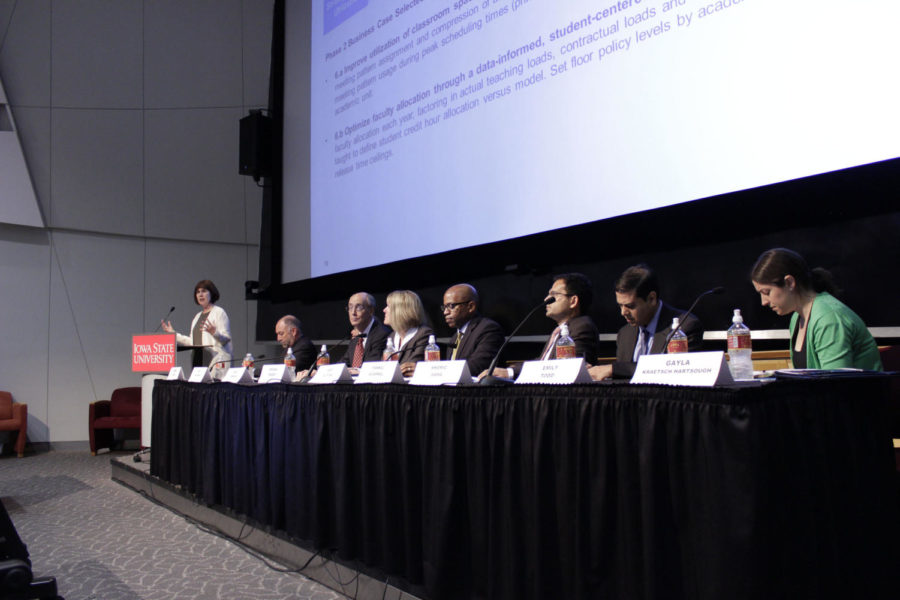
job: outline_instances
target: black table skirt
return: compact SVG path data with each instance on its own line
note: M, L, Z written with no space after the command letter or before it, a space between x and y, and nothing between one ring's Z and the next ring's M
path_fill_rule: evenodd
M345 560L365 567L429 598L551 599L560 598L732 599L749 598L896 598L888 587L897 583L898 500L887 414L887 378L857 378L779 382L759 388L708 389L626 385L475 387L236 385L158 381L153 391L152 474L195 493L203 502L224 506Z

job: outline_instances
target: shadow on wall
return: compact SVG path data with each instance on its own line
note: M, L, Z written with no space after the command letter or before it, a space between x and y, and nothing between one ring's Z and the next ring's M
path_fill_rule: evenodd
M49 439L49 428L47 424L36 418L33 414L29 413L28 417L27 434L27 444L33 446L37 440L44 442ZM3 447L4 451L11 447L15 440L13 438L18 434L8 431L0 431L0 447Z

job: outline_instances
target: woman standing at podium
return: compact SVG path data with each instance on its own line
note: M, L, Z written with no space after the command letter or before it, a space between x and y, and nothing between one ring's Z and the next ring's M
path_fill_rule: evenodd
M201 280L194 287L194 300L202 310L193 318L190 336L177 333L168 321L162 322L162 328L169 333L175 333L177 344L184 346L204 346L204 348L192 348L192 367L207 365L216 377L223 374L232 359L232 349L229 319L225 310L215 304L220 296L215 284L209 280Z
M823 268L810 269L801 255L789 249L776 248L765 251L758 259L751 272L752 285L760 295L762 304L782 316L792 314L790 325L791 360L794 368L826 369L853 368L881 371L882 366L877 345L861 318L848 307L833 296L835 289L831 274Z
M393 343L402 374L406 377L412 376L417 362L424 359L426 346L430 335L434 333L428 322L427 316L420 298L416 293L408 290L392 291L387 297L386 304L384 311L384 324L391 327L394 332L389 338Z

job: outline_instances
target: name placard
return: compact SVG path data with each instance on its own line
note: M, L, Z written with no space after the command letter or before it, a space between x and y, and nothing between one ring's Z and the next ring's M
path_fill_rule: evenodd
M193 368L190 375L188 380L189 382L204 383L210 383L213 381L209 371L207 367L202 366L198 366Z
M263 366L258 382L261 384L274 383L289 383L293 381L294 375L294 368L283 364L268 364Z
M165 373L175 366L175 359L176 347L175 334L164 333L160 334L132 335L132 372L154 372Z
M404 379L400 370L399 362L395 361L377 361L373 362L366 362L361 365L359 374L355 381L356 384L367 383L383 384L384 383L404 383Z
M345 363L339 362L340 363L324 365L318 367L314 376L309 381L310 384L323 384L346 383L352 383L353 379Z
M185 379L182 367L172 367L169 371L166 380L178 380L182 381Z
M421 361L416 364L416 368L409 383L415 385L447 385L472 384L472 379L466 360L453 360L449 361Z
M586 383L592 382L583 358L566 359L539 361L528 361L524 363L520 374L514 383L519 384L563 384Z
M252 376L248 368L242 366L240 367L232 367L228 369L222 380L224 382L247 384L254 383Z
M709 387L717 385L731 385L735 383L727 366L724 351L700 352L669 354L640 355L631 383L658 384Z

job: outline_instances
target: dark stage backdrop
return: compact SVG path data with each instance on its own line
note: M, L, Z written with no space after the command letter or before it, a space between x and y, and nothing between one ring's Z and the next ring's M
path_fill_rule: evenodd
M900 290L896 275L900 257L900 214L897 199L900 188L900 159L893 160L541 234L285 285L264 281L267 297L259 302L257 333L259 340L273 339L274 322L285 313L297 314L303 322L305 333L315 339L340 339L349 328L343 308L350 293L362 290L373 292L382 310L386 294L395 289L413 289L420 294L439 335L450 335L438 308L445 288L464 280L480 289L483 313L499 321L509 331L545 294L555 273L578 270L594 281L595 299L591 312L602 333L614 333L623 323L614 301L612 284L626 266L645 261L660 272L662 299L685 309L700 292L718 285L726 286L726 294L705 298L696 311L709 331L729 327L732 308L741 308L750 329L786 329L788 321L761 307L747 275L758 254L771 247L784 246L800 251L812 265L831 269L844 293L840 296L871 326L890 327L900 325L895 306ZM547 334L552 322L536 314L521 331L520 335ZM547 210L564 210L564 198L547 199ZM272 263L261 264L261 273L272 273Z

